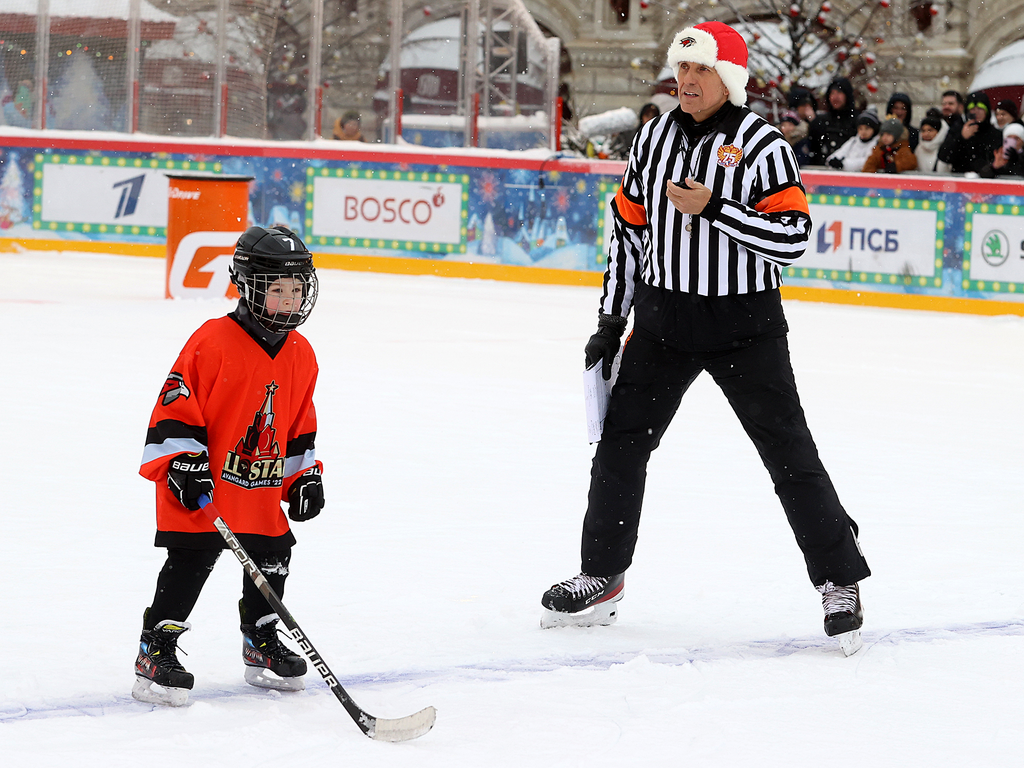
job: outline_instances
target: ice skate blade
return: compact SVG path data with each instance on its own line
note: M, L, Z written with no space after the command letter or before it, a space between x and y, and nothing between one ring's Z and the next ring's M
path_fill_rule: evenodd
M559 612L544 608L541 618L540 625L542 629L561 627L580 627L607 626L615 623L618 615L617 602L608 601L576 613Z
M849 632L843 633L836 636L842 651L846 657L851 656L863 647L863 642L861 636L860 630L854 630Z
M304 679L300 677L283 678L277 675L269 670L246 665L245 670L245 681L256 687L282 691L299 691L304 690Z
M189 689L167 687L156 685L151 680L137 676L132 691L132 697L141 702L166 706L177 707L183 706L188 702L189 694Z

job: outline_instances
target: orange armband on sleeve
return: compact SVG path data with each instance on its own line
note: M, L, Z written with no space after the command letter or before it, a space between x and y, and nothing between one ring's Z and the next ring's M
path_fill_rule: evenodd
M648 223L646 212L643 206L629 200L625 195L621 186L620 186L615 198L616 207L621 218L631 225L636 226L643 226Z
M770 213L790 211L798 211L809 214L809 209L805 193L799 186L792 186L767 197L757 203L754 207L759 213Z

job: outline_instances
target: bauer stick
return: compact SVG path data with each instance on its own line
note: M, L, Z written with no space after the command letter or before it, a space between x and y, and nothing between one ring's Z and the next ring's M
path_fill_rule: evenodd
M372 716L359 707L344 689L321 656L298 625L279 597L219 514L208 495L202 494L198 501L203 511L213 523L259 590L279 616L302 651L321 675L339 701L362 732L372 739L391 742L407 741L426 734L433 727L436 716L436 708L429 706L414 714L396 719L385 719Z

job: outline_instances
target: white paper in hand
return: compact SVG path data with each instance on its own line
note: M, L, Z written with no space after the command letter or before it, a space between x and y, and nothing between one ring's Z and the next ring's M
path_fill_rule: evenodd
M604 422L607 411L611 388L611 381L604 381L602 374L602 362L598 361L595 365L585 370L584 378L585 407L587 424L588 442L593 443L600 441Z

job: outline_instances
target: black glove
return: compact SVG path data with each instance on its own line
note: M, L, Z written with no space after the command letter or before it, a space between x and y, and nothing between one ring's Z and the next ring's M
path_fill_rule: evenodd
M167 485L185 508L191 511L195 511L201 509L198 501L200 496L204 494L212 498L214 487L213 479L210 471L208 454L204 451L198 454L182 453L171 460L167 474Z
M289 491L289 506L288 515L291 520L299 522L309 520L317 516L324 506L324 498L320 466L313 466L305 471L292 485Z
M602 361L602 375L605 380L609 380L611 376L611 367L619 348L619 341L625 329L627 322L626 318L599 313L598 330L589 340L585 348L585 356L586 368L590 368L598 362Z
M843 160L834 157L828 160L828 165L833 168L841 170L843 169Z

